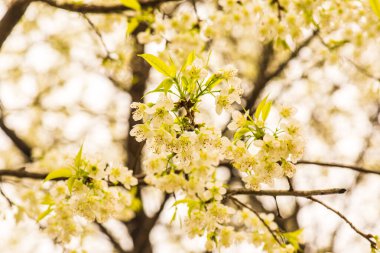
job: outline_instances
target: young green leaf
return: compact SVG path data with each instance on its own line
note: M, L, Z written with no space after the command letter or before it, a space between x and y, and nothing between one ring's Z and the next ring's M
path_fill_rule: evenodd
M195 54L193 50L187 57L187 58L184 64L181 69L181 71L184 71L185 70L187 66L189 66L193 63L195 59Z
M72 171L69 169L65 168L61 168L53 171L48 174L44 180L45 181L47 181L58 178L68 178L72 176Z
M170 224L172 224L172 223L176 218L178 208L176 207L174 212L170 221Z
M251 130L248 128L240 128L234 135L234 140L240 140L242 136L243 136L248 132Z
M139 2L137 1L139 0L120 0L121 3L125 6L129 8L133 9L137 11L140 11L141 10L141 6Z
M189 199L181 199L183 200L178 200L173 203L172 207L174 207L180 204L189 203L189 202L194 200Z
M127 32L126 30L127 35L129 35L136 29L139 24L139 20L138 22L137 18L130 18L132 19L128 19L127 26Z
M174 69L172 65L170 68L167 64L157 57L153 55L149 54L140 54L139 56L143 58L155 69L166 76L171 77L175 77L176 72L175 67Z
M54 210L50 207L52 206L50 204L49 207L43 212L38 216L36 221L38 222L42 220L44 218L50 213Z
M164 90L165 94L167 94L167 93L171 88L174 82L173 81L171 78L166 78L168 79L164 79L157 88L157 89L159 88Z
M299 240L301 233L302 235L303 230L301 229L291 232L284 233L282 234L287 240L294 248L297 252L300 249L299 244Z
M83 160L82 162L82 154L83 148L83 144L82 144L74 160L74 164L76 168L79 168L82 164Z
M205 85L207 88L207 90L212 90L212 88L213 88L220 83L223 79L214 74L210 76L207 80L205 84Z
M380 0L369 0L370 4L371 7L374 13L380 18Z
M197 80L193 80L193 79L188 80L185 76L182 76L181 79L183 87L185 87L186 91L190 94L195 94L194 92L196 88L196 84Z
M268 101L265 105L262 110L262 115L261 115L264 122L265 122L268 116L272 105L272 101Z
M74 177L70 177L67 181L67 186L71 195L72 192L73 185L74 183L76 178Z
M268 96L266 96L259 104L255 112L255 115L254 115L257 120L260 116L261 112L263 108L266 103Z
M55 203L53 198L49 195L45 195L42 201L41 200L41 204L46 205L53 205Z

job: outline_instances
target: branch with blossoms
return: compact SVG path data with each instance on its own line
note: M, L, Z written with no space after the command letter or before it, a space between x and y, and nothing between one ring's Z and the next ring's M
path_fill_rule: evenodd
M209 70L208 63L191 52L180 67L172 62L168 63L153 55L147 54L139 55L144 59L157 71L165 76L164 80L145 95L158 94L157 101L148 103L135 102L130 105L133 110L133 119L141 122L134 125L130 132L137 142L145 142L144 159L141 169L143 173L138 176L130 168L89 160L83 156L81 148L70 165L46 174L35 173L22 170L0 170L0 176L12 176L22 178L44 179L46 188L50 188L40 202L45 206L36 217L37 221L44 223L49 234L61 243L69 243L72 237L81 233L83 227L75 222L75 217L82 217L88 222L95 221L101 223L112 217L122 220L126 222L141 214L141 201L137 195L140 186L146 185L155 187L169 196L174 194L176 200L172 207L175 211L172 220L176 220L180 216L189 237L206 236L205 248L208 252L221 247L229 247L235 243L245 241L259 247L264 242L264 249L269 252L282 251L296 252L299 247L298 242L299 232L281 233L272 217L258 212L239 200L235 195L274 196L292 196L312 199L318 195L343 194L346 190L341 188L308 190L263 190L262 185L272 186L275 180L293 176L303 153L304 143L300 125L293 117L295 111L292 107L283 105L278 110L280 120L274 124L269 123L273 102L267 96L259 103L255 112L251 114L249 111L239 112L235 105L240 103L243 92L236 70L231 65L216 71ZM216 115L226 111L232 113L232 122L227 126L234 134L232 139L227 138L208 118L200 105L214 102ZM221 163L226 163L239 173L243 188L230 188L219 176ZM187 214L181 214L176 211L179 205L185 205L188 210ZM144 240L136 240L138 249L143 247ZM230 200L237 205L238 209L232 207L230 202L224 200Z

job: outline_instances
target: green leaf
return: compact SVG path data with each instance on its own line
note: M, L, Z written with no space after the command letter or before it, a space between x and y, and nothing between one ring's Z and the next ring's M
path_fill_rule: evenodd
M125 6L129 8L133 9L137 11L140 11L141 10L141 6L139 2L136 0L120 0L121 3Z
M262 115L261 115L264 122L265 122L268 116L272 105L272 101L268 101L265 105L262 110Z
M126 30L127 35L129 35L136 29L139 24L139 22L137 18L132 18L128 20L127 27L127 32Z
M46 205L53 205L55 203L53 198L49 195L46 195L41 202L41 204Z
M258 119L265 104L266 104L266 101L268 97L267 95L259 104L256 110L255 115L254 115L256 119Z
M206 82L205 86L206 86L208 90L210 90L220 83L223 79L218 77L214 74L213 75L209 77L209 78Z
M38 222L42 220L44 218L50 213L54 210L51 208L51 204L47 209L38 216L37 221Z
M374 13L380 18L380 0L369 0L370 4L371 7Z
M181 69L181 71L184 71L185 70L187 66L189 66L193 63L195 59L195 54L193 50L187 57L187 58L184 64Z
M242 136L243 136L248 132L251 130L248 128L240 128L234 135L234 140L240 140Z
M74 183L76 178L74 177L70 177L67 181L67 186L71 195L72 192L73 185Z
M74 164L76 168L79 168L82 164L82 158L83 144L82 144L74 160Z
M192 211L195 207L200 205L200 202L195 200L189 199L183 199L181 200L175 201L172 206L177 206L179 204L187 204L188 208L188 215L190 216Z
M174 207L180 204L189 203L187 202L192 201L194 200L186 199L181 199L183 200L178 200L173 203L172 207Z
M163 89L165 93L166 94L171 88L174 82L173 81L171 78L166 78L168 79L163 80L157 88Z
M175 210L173 214L169 224L173 224L172 223L176 218L178 208L175 208Z
M51 172L48 174L44 181L47 181L58 178L68 178L72 176L72 171L69 169L65 168L61 168Z
M169 93L171 88L174 83L173 79L172 78L169 78L165 79L158 85L156 89L150 91L145 94L144 97L149 94L159 92L164 92L165 94Z
M301 229L291 232L284 233L282 234L287 240L295 249L297 252L300 249L299 244L299 238L303 231L303 229Z
M196 85L195 87L195 81L191 79L190 78L190 83L189 80L184 76L181 77L182 85L188 93L192 94L195 89Z
M143 58L155 69L166 76L171 77L175 77L176 71L176 69L172 67L174 66L169 67L167 64L157 57L153 55L149 54L140 54L139 56Z
M170 64L169 69L170 67L170 72L173 73L173 77L175 77L176 73L177 69L176 71L176 67L175 63L171 57L169 58L170 60Z

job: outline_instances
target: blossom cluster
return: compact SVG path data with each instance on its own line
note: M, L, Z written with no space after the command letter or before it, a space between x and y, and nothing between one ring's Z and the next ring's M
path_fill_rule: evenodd
M272 186L275 178L280 178L285 176L292 177L296 169L294 164L303 156L304 144L300 124L292 118L295 111L292 107L283 106L280 110L280 114L282 118L279 126L273 131L265 126L265 122L271 103L264 99L257 109L254 118L250 117L248 113L243 114L237 111L232 113L233 121L227 126L231 130L236 130L235 139L235 144L230 151L229 157L232 161L233 167L242 172L242 179L247 187L255 190L259 190L261 182Z
M46 229L49 235L61 242L66 243L70 242L72 237L81 235L87 223L95 221L101 223L106 221L112 217L127 221L134 217L134 213L139 206L138 201L135 197L135 191L131 188L137 184L138 180L132 175L132 171L123 166L114 166L100 162L92 161L82 157L82 148L78 153L72 165L50 172L45 181L54 180L60 180L48 185L49 191L43 199L42 204L47 207L39 216L37 220L46 223Z
M271 184L276 177L292 176L295 170L294 163L302 156L303 144L299 126L292 118L295 109L285 106L279 111L283 119L277 129L271 132L264 124L270 110L271 102L265 98L251 118L248 111L244 115L234 109L236 104L240 104L243 91L235 68L228 66L210 74L207 66L199 65L192 52L180 69L168 65L160 59L152 55L142 55L152 66L167 77L158 87L149 93L160 93L156 103L132 103L133 118L143 122L134 126L130 133L139 142L146 141L143 168L146 183L170 194L181 194L184 198L176 202L175 206L179 204L186 204L189 210L185 223L189 237L207 235L206 249L211 250L217 247L228 247L233 243L245 240L255 244L261 243L265 237L272 252L290 252L292 247L276 243L269 231L258 226L240 231L241 226L232 226L238 222L235 217L245 212L231 207L224 202L228 194L228 186L216 176L221 163L227 161L240 172L243 180L248 188L258 189L261 184ZM229 139L214 125L203 122L198 106L206 94L214 97L216 113L220 114L224 110L232 112L233 120L227 127L236 133L233 141ZM269 226L276 227L272 220L268 220ZM249 146L254 143L254 150Z

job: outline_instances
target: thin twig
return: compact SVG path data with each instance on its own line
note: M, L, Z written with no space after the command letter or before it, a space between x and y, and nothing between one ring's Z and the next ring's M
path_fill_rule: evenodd
M346 189L342 188L334 188L330 189L314 190L305 191L285 190L262 190L256 191L243 188L238 188L240 189L229 189L226 195L228 196L233 195L246 195L267 196L286 196L303 197L307 197L319 195L321 195L342 194L346 192Z
M271 234L277 243L281 246L284 244L282 243L281 243L274 231L270 228L268 224L263 220L258 212L249 206L240 201L236 198L231 196L228 197L238 206L246 208L255 214L258 218Z
M380 171L369 170L359 166L354 165L350 165L334 163L322 162L314 161L300 160L302 161L298 161L297 164L303 164L314 165L330 167L341 168L349 169L362 173L375 174L380 175Z
M274 196L275 205L276 207L277 215L279 218L283 218L282 217L278 203L277 198L278 197Z
M6 169L0 170L0 177L4 176L13 177L23 179L28 179L43 180L47 177L48 173L44 173L30 172L25 170L25 168L21 168L16 170ZM140 174L140 175L135 176L138 180L139 185L145 185L144 179L144 175ZM125 188L123 184L119 183L115 183L110 181L105 181L107 182L109 186L119 186ZM67 178L63 177L61 178L57 178L50 180L52 181L56 181L67 180Z
M10 128L6 125L3 110L3 108L0 108L0 129L5 133L15 146L23 155L28 163L32 161L32 149L29 145L29 144L25 142L22 138L20 138L14 130Z
M367 71L364 67L360 66L350 59L345 57L344 59L345 59L361 73L366 76L370 78L380 82L380 77L375 76Z
M21 168L17 170L12 170L8 169L0 170L0 177L3 176L9 176L19 178L37 179L42 180L46 178L47 174L45 173L41 173L31 172L25 171L25 168Z
M10 207L15 206L15 204L4 192L1 185L0 186L0 194L5 198L8 203ZM1 178L0 180L1 182Z
M124 253L128 252L126 251L122 248L120 244L108 230L103 224L96 222L96 223L98 226L100 231L107 236L110 241L114 247L115 250L120 253Z
M101 33L94 23L91 20L86 14L82 14L82 15L92 29L94 31L98 38L104 50L106 55L105 54L105 59L109 59L113 60L111 53L108 48Z
M274 71L270 73L266 73L269 63L270 62L261 62L260 67L259 74L254 83L255 84L253 92L247 100L246 108L252 110L254 109L254 106L261 92L266 86L269 82L280 75L287 67L292 60L298 57L299 54L303 48L307 47L319 32L319 30L314 30L312 34L301 43L288 57L288 58L283 61ZM269 60L273 52L268 51L269 58L265 59L264 56L262 60L270 61ZM268 50L274 50L272 49L265 49Z
M321 201L315 198L310 196L311 197L306 197L306 198L323 206L329 210L333 212L341 218L358 234L370 242L372 248L376 249L376 242L372 240L374 239L372 235L370 234L366 234L361 231L355 226L353 224L350 220L338 211Z

